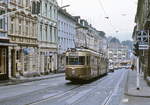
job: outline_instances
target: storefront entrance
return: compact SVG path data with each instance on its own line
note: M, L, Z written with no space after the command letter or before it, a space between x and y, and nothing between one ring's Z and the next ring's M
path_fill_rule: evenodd
M0 47L0 80L3 80L8 79L8 62L7 57L8 55L7 50L8 52L7 47Z

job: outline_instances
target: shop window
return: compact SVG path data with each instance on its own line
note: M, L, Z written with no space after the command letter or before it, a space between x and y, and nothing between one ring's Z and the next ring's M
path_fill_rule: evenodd
M6 66L7 64L6 59L7 53L6 48L0 48L0 74L6 74Z

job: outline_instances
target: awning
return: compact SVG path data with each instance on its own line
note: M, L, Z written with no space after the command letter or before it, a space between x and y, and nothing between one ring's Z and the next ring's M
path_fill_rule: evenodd
M17 44L5 43L0 43L0 46L17 46Z

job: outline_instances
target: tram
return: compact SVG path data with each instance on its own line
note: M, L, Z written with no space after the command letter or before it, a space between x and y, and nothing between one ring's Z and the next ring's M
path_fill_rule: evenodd
M81 49L73 49L66 52L66 61L65 72L66 80L74 81L81 80L86 81L102 76L107 74L108 70L108 59L101 54L89 49L84 49L85 48Z

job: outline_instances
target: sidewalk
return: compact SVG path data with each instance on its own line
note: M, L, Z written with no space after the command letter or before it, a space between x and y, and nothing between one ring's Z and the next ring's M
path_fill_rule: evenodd
M144 79L143 74L140 78L140 90L137 90L136 87L136 79L137 75L136 77L136 71L133 71L129 70L128 73L127 81L126 84L125 95L131 96L140 97L150 98L150 88L147 84L147 83Z
M147 83L143 76L140 77L140 90L137 90L136 87L136 71L129 70L128 73L126 84L125 91L124 91L125 93L124 94L121 102L120 105L150 105L150 100L149 102L150 98L150 88Z
M48 75L43 76L45 75L37 77L24 78L26 77L16 78L12 78L8 80L0 81L0 86L2 86L15 85L21 83L29 82L43 80L52 78L61 77L65 75L64 73L58 73L56 74L52 73Z

